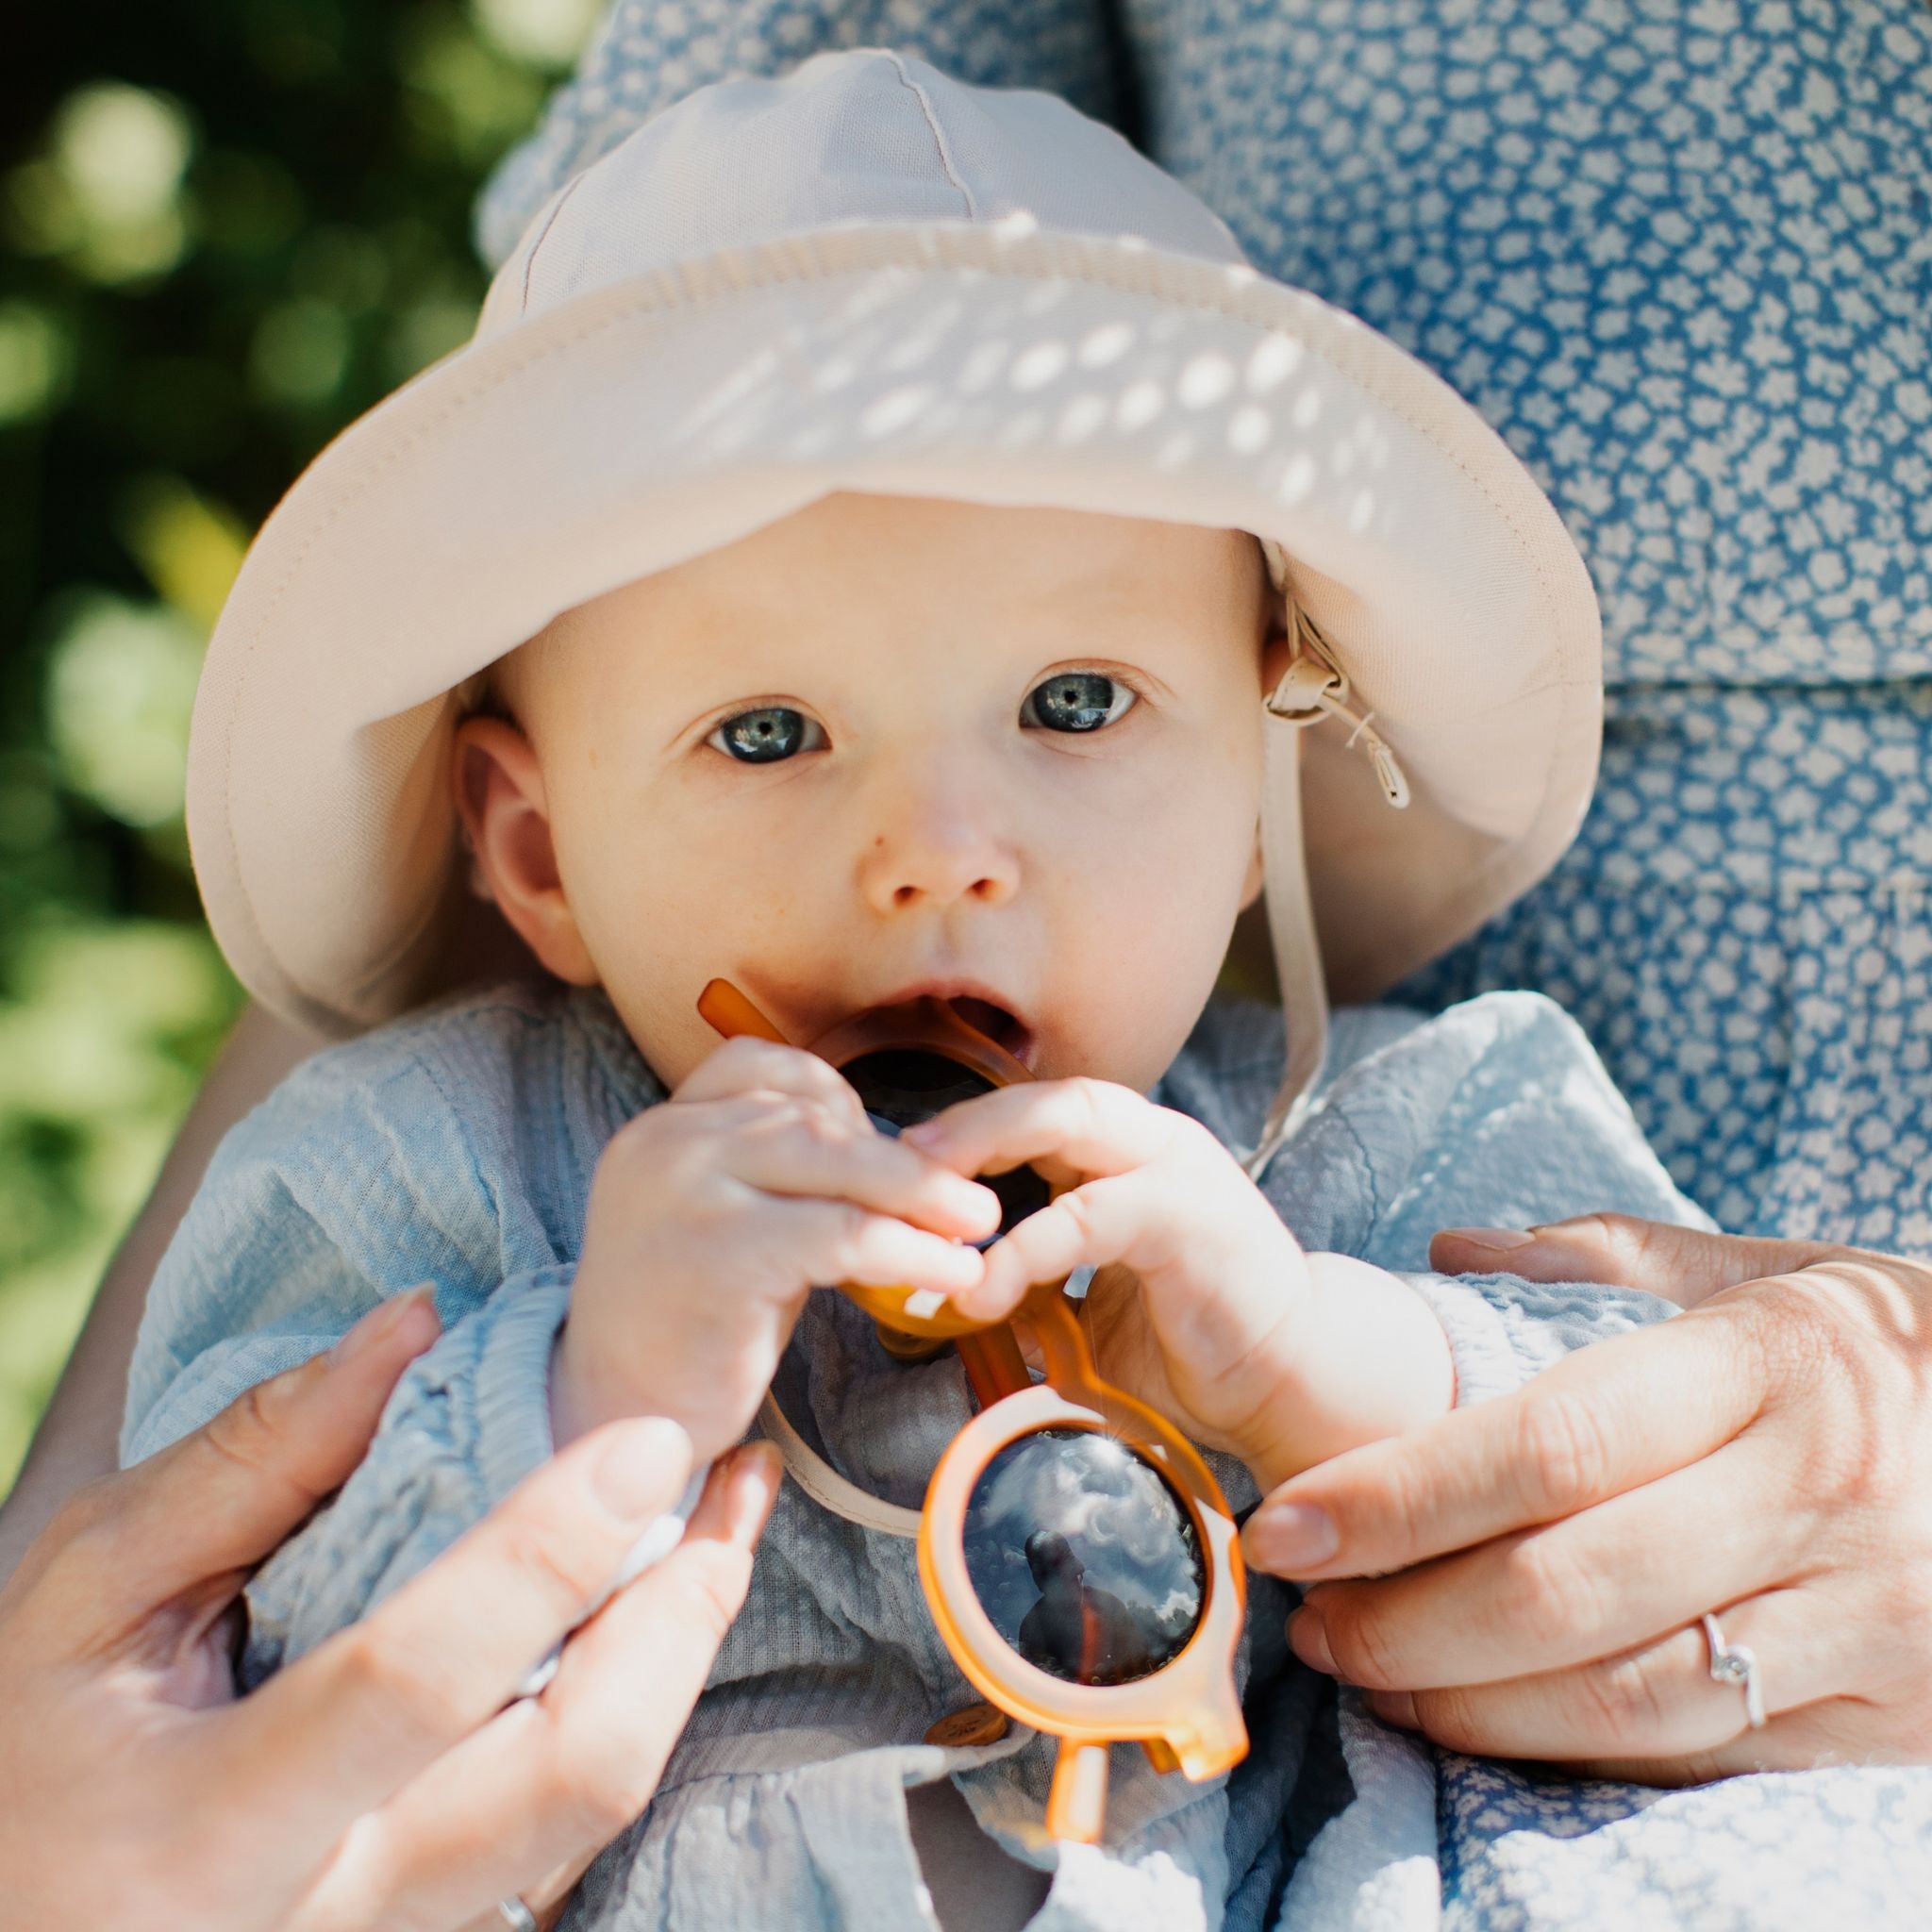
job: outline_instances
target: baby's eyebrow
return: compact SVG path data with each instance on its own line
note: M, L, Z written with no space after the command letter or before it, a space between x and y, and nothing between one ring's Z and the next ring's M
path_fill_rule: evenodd
M1101 568L1056 578L1046 585L1027 588L1021 600L1025 608L1036 608L1041 606L1111 604L1129 610L1141 608L1141 599L1135 587L1118 568Z

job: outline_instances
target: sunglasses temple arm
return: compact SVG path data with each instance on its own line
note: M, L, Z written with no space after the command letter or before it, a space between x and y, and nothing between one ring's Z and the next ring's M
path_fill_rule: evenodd
M725 1040L748 1034L780 1044L791 1043L750 999L726 978L715 977L705 986L696 1004L700 1015Z
M1011 1324L1002 1324L991 1328L957 1337L955 1346L981 1410L1006 1396L1024 1391L1033 1385Z

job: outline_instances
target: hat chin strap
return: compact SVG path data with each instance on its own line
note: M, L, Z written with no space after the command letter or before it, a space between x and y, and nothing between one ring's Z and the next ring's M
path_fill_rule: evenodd
M1308 887L1303 829L1300 747L1301 729L1313 718L1291 716L1272 708L1265 709L1262 838L1266 909L1281 999L1286 1042L1285 1075L1264 1124L1258 1144L1242 1164L1250 1177L1258 1181L1276 1150L1307 1116L1325 1062L1328 1034L1328 1005Z
M823 1507L867 1529L916 1541L921 1524L921 1512L885 1502L844 1478L810 1447L784 1414L774 1394L768 1391L758 1415L765 1435L778 1449L788 1473L802 1491Z

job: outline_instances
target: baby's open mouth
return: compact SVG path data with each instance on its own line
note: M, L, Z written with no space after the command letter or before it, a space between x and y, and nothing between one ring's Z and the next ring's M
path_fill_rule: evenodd
M952 997L946 1002L959 1018L1016 1058L1024 1058L1024 1051L1031 1042L1031 1032L1017 1017L997 1005L979 998L964 995Z

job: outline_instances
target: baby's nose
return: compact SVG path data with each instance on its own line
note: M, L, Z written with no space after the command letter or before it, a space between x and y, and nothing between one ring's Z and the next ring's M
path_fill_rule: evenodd
M871 841L860 861L860 887L870 906L882 914L921 906L939 907L968 899L996 906L1009 900L1019 885L1020 868L1017 850L985 809L955 797L949 800L930 798L891 813L886 823L874 824Z

